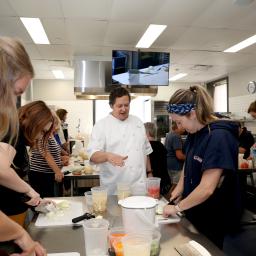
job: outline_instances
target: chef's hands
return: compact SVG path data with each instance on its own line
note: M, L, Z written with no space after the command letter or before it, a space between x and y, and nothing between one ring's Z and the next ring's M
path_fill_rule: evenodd
M127 156L123 156L112 153L108 153L107 160L110 163L114 166L115 166L123 167L125 164L125 160L129 157Z
M25 230L23 230L16 240L13 241L22 249L22 252L20 253L15 253L10 255L13 256L28 256L32 255L39 256L46 256L47 254L45 248L43 248L43 246L37 242L33 241L31 237L29 235Z

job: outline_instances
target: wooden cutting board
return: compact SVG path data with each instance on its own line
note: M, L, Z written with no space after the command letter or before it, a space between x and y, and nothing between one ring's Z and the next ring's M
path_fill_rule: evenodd
M45 214L41 213L39 214L35 223L35 226L39 227L56 226L69 225L73 225L72 220L72 219L81 215L84 213L83 206L82 202L77 202L66 199L64 200L70 203L69 208L63 209L63 211L59 211L59 210L50 217ZM52 200L58 203L63 200ZM83 222L79 222L76 224L80 224Z

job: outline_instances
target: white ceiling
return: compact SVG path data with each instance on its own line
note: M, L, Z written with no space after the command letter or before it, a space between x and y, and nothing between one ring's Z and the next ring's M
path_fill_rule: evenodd
M256 34L256 1L246 5L233 4L234 2L243 0L0 0L0 35L17 37L23 40L32 60L36 73L36 79L54 79L51 70L55 68L62 69L67 79L73 79L72 61L76 55L82 55L104 60L111 59L112 49L118 49L135 50L135 46L149 24L166 24L167 28L151 47L149 51L170 51L171 61L170 76L183 72L189 75L178 81L187 82L205 82L222 77L230 73L256 66L256 45L247 48L237 53L222 53L223 50L251 36ZM35 45L20 21L20 17L40 17L51 44L49 45ZM209 65L209 68L200 68L201 65Z

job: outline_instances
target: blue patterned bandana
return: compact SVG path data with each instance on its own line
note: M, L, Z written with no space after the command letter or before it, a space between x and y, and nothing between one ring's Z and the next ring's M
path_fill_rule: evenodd
M174 113L180 115L185 115L195 108L196 105L195 104L187 103L183 103L179 104L169 104L167 105L167 109L168 113Z

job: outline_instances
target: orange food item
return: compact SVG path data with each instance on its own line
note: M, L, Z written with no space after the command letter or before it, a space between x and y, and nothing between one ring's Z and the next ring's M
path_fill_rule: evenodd
M121 241L114 241L113 245L114 247L115 255L118 256L123 256L123 246Z
M112 233L109 238L110 244L110 246L115 247L112 245L116 242L119 242L121 238L122 237L126 235L123 233Z

